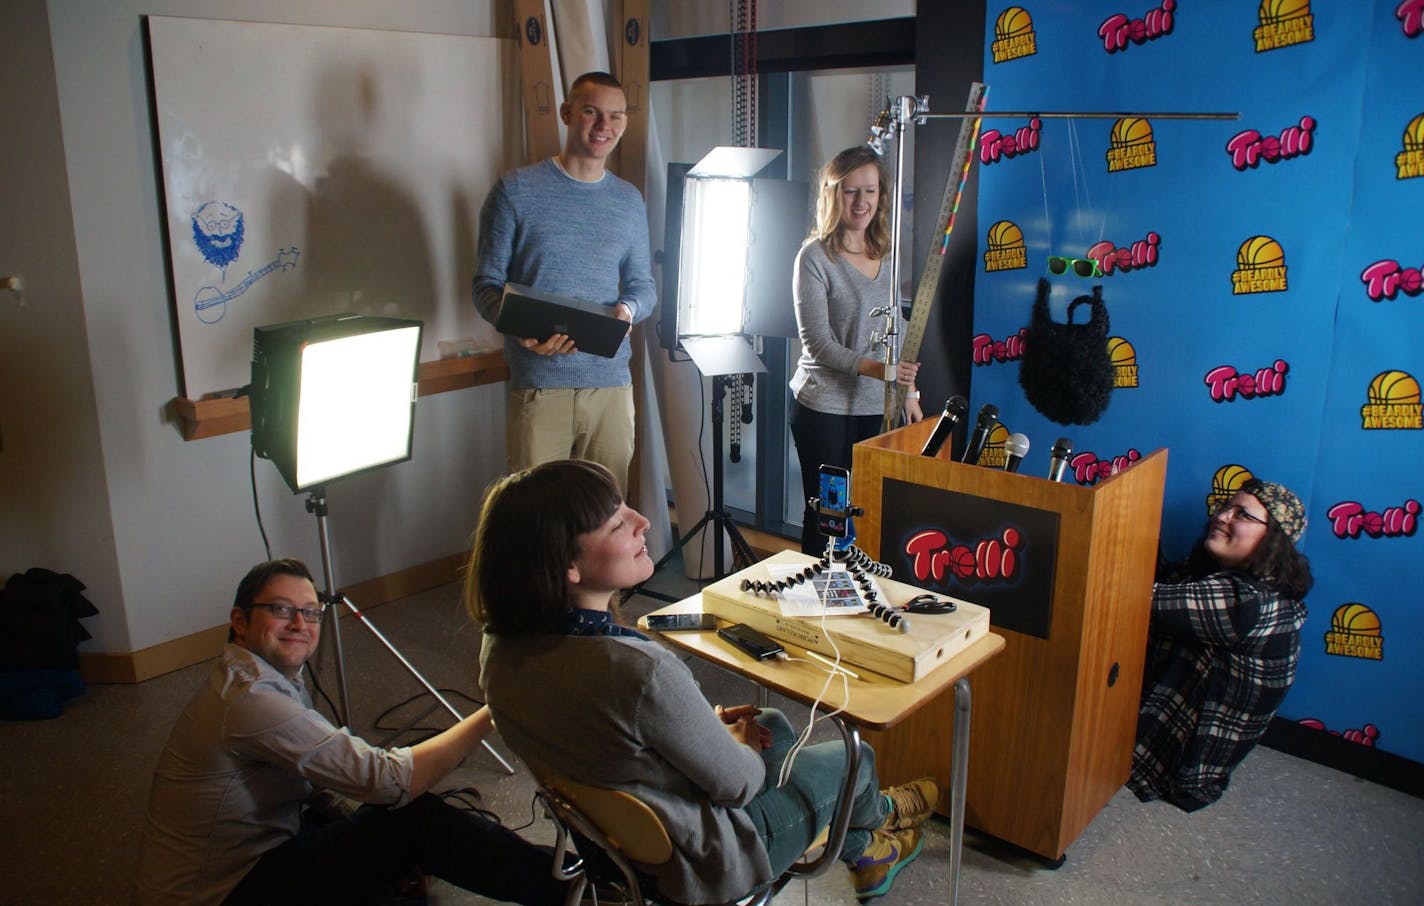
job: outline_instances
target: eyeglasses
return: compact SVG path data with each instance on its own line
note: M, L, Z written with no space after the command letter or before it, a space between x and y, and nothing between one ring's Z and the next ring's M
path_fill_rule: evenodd
M295 614L300 613L304 620L309 623L319 623L323 620L327 605L323 603L319 608L301 608L285 603L263 602L254 602L247 607L260 607L267 608L277 618L283 620L291 620Z
M1269 524L1267 520L1254 514L1237 504L1226 503L1216 507L1212 517L1228 516L1231 520L1240 520L1265 526Z
M1082 277L1104 277L1103 273L1097 261L1093 259L1067 258L1059 256L1049 256L1047 260L1050 273L1057 275L1063 275L1070 267L1076 275Z

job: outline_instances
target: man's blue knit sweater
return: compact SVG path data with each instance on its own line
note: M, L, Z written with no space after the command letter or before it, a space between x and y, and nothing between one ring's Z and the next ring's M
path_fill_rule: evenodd
M474 300L479 312L493 324L496 319L505 282L525 284L555 294L613 306L622 301L631 308L635 324L650 315L656 303L656 289L651 275L647 215L642 197L634 186L610 173L594 184L577 180L564 173L552 158L505 174L491 191L481 210L477 265L473 283ZM509 388L585 388L629 385L630 344L627 337L612 360L582 352L544 357L521 347L517 337L505 337L505 354L510 370Z

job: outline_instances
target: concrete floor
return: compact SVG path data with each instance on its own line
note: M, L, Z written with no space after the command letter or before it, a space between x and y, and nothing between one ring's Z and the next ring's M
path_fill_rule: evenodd
M1189 816L1164 803L1142 804L1121 790L1070 849L1057 870L969 833L960 883L961 902L972 904L1039 904L1424 903L1424 801L1276 751L1258 748L1237 771L1228 794L1217 804ZM0 904L100 904L128 902L151 772L173 721L209 669L202 663L139 685L94 686L55 721L0 723L0 794L5 820L0 825ZM451 585L368 611L373 622L434 685L474 695L479 632L458 607L458 586ZM370 633L347 618L342 628L354 727L371 742L386 741L377 717L422 691ZM552 843L551 825L533 816L530 779L523 770L509 777L487 753L470 758L449 780L448 787L477 786L489 808L532 840ZM948 827L942 820L930 822L924 852L877 904L942 904L948 900ZM854 904L847 873L835 867L809 884L792 883L777 903ZM748 683L696 662L691 666L712 702L733 703L753 700ZM431 711L429 698L407 704L380 722L398 730L413 722L433 728L446 726L444 711ZM429 901L440 906L487 901L436 882ZM329 631L321 666L324 685L336 696ZM803 722L805 710L773 697L772 703ZM628 605L634 616L658 603L641 597ZM459 694L447 695L465 713L476 707Z

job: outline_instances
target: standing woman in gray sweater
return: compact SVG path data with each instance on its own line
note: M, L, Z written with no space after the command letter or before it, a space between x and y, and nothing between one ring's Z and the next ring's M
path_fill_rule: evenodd
M915 382L919 363L900 361L889 375L879 346L871 340L882 320L871 316L871 310L891 303L894 278L889 262L890 245L888 177L879 157L863 144L840 152L821 169L815 228L798 254L793 277L794 305L802 351L789 387L793 395L790 424L801 468L804 500L817 496L819 466L826 463L850 469L852 445L879 432L883 414L885 381L895 379L908 389L905 407L906 422L915 423L923 418ZM802 552L819 555L825 546L816 529L815 516L808 504L803 517Z

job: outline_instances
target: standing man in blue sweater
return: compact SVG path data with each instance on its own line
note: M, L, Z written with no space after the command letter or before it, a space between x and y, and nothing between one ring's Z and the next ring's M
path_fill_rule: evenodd
M486 319L495 323L505 282L524 284L555 294L606 304L617 317L634 324L650 315L657 299L651 273L646 208L637 188L606 170L606 161L626 129L626 98L620 82L605 72L589 72L576 78L559 113L568 130L564 148L558 156L505 174L492 189L481 210L477 265L473 283L475 305ZM505 355L510 371L506 424L508 469L514 471L555 459L584 458L608 467L624 491L634 447L634 408L629 366L631 346L627 336L612 360L578 351L567 335L555 334L545 339L505 336Z

